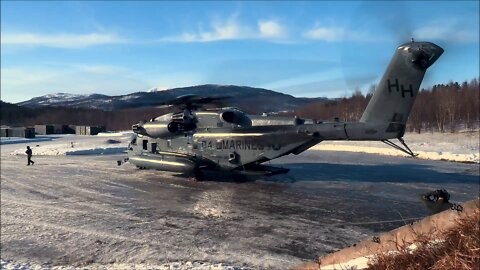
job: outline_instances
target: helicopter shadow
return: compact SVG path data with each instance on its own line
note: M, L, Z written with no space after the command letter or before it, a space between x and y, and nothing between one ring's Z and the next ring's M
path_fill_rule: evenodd
M456 184L466 184L479 185L479 175L475 175L458 172L442 172L437 170L434 166L419 164L383 164L379 165L322 163L316 162L304 163L290 163L274 164L276 166L291 170L287 173L270 176L257 175L245 175L237 173L222 171L204 171L204 176L201 181L211 182L242 183L261 181L276 183L291 183L308 181L313 182L358 182L373 183L377 182L392 183L404 183L445 184L449 183ZM179 173L173 175L184 178L194 178L188 175Z
M202 177L201 182L214 182L235 183L239 183L254 182L261 179L265 176L251 176L243 175L238 173L223 171L205 170ZM177 177L194 179L195 178L191 175L179 173L172 174Z
M417 164L394 164L372 165L341 164L323 163L285 163L280 166L290 169L289 173L285 175L280 175L264 178L261 180L276 182L283 182L288 181L292 182L307 181L340 181L363 182L384 182L407 183L449 183L474 184L479 185L479 175L466 174L459 172L443 172L436 170L433 166Z

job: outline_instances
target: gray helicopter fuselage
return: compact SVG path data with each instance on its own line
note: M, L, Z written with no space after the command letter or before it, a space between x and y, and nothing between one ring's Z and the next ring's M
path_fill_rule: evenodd
M359 122L342 122L338 121L320 122L310 119L304 119L274 115L249 115L236 108L224 108L209 110L194 110L194 97L190 96L179 97L179 100L188 104L184 109L157 117L148 122L132 126L136 136L129 145L129 161L139 167L188 173L197 172L203 169L217 169L233 171L249 171L262 170L261 163L288 154L298 154L325 140L385 141L396 137L403 143L403 137L407 120L427 68L431 66L443 53L443 49L432 43L426 42L412 42L399 46Z
M285 117L264 115L260 116L244 115L245 119L251 120L249 125L240 125L227 122L222 118L222 113L230 111L231 108L206 111L199 111L194 113L198 122L194 131L188 131L178 135L154 138L163 132L152 129L148 129L153 136L138 134L134 141L129 147L130 162L142 161L141 156L161 158L156 167L180 172L193 170L195 166L191 164L190 160L211 168L230 170L241 169L244 165L260 163L288 154L298 154L318 143L325 140L378 140L384 138L395 138L399 135L397 131L391 133L379 132L384 125L375 126L359 122L340 122L336 121L317 123L310 119L301 119L294 117ZM143 125L147 127L157 127L161 129L167 127L171 114ZM150 167L149 163L155 163L144 159L141 167Z
M266 116L255 116L243 115L244 124L230 123L221 118L223 113L232 111L239 112L239 110L231 108L193 112L197 120L195 130L184 132L179 135L168 136L160 138L155 136L163 133L159 130L148 129L148 134L138 134L129 147L129 154L130 162L135 162L135 158L144 155L161 157L163 160L181 163L185 160L190 158L209 167L221 169L232 170L250 163L269 160L288 153L306 143L313 142L317 143L321 141L312 131L309 135L305 127L313 127L313 120L306 120L307 124L300 123L298 118L290 117ZM171 118L171 114L159 118L145 124L146 128L156 126L160 129L166 127ZM173 163L164 162L165 165L183 167L188 167ZM175 171L183 171L185 168L171 168Z

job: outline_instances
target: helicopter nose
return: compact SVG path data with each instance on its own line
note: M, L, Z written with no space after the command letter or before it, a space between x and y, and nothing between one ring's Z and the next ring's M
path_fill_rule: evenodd
M144 130L143 123L139 123L137 124L132 125L132 131L135 133L139 134L143 134L145 129Z

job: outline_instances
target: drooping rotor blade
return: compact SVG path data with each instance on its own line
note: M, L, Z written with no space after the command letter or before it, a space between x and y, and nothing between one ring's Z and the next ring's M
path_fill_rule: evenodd
M200 97L196 100L194 102L198 104L207 104L224 101L230 98L231 97L223 96L219 96L215 97Z
M155 108L164 109L169 109L173 107L173 105L169 104L165 104L161 105L155 106Z
M191 94L187 94L189 95L185 95L179 96L169 101L163 103L161 106L167 106L180 108L193 109L201 107L208 104L214 104L228 99L231 97L223 96L204 97Z

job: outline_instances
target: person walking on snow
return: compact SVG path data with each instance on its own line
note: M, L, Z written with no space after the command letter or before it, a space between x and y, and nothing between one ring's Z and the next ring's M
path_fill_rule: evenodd
M31 159L32 155L32 151L30 147L28 146L27 145L27 149L25 153L27 154L27 162L28 160L27 166L31 165L30 164L30 162L33 166L34 162Z

